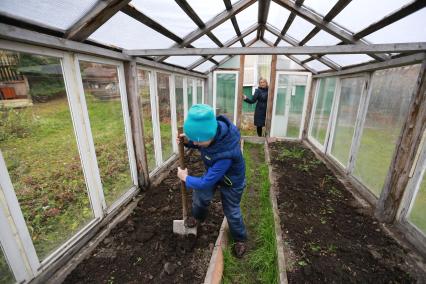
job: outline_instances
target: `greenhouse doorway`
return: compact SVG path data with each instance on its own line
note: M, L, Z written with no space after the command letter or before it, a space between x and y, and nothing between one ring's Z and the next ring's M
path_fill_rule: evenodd
M305 116L305 107L307 95L309 93L311 78L311 74L304 72L277 72L275 91L273 106L273 113L271 125L271 136L278 137L300 139L301 137L303 123Z
M216 115L225 115L229 119L235 124L236 122L237 107L238 81L238 71L214 71L213 94L213 104Z

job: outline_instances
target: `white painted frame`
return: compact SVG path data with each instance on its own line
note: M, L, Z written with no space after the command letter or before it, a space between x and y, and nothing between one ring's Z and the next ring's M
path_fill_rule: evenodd
M361 120L361 116L363 112L362 107L364 105L367 92L368 80L368 74L365 73L361 74L354 74L346 76L339 77L336 86L336 90L332 110L332 118L331 123L329 123L330 128L329 131L326 148L326 153L329 157L343 168L348 174L348 170L351 170L350 166L351 158L352 153L353 155L355 136L358 131L356 127L359 126L359 121ZM351 142L350 150L348 154L348 163L345 165L332 155L331 150L333 143L337 120L337 116L339 108L341 91L341 81L345 79L349 79L351 78L363 78L364 80L361 92L360 100L358 106L357 110L357 114L354 127L354 132L352 137ZM352 168L353 166L354 160L352 163Z
M213 72L213 109L216 116L216 112L217 104L217 74L232 74L236 75L235 89L234 96L234 108L233 121L234 125L236 123L237 113L237 107L238 89L239 71L225 71L219 70Z
M407 187L404 193L403 199L400 205L399 209L397 213L397 220L412 227L426 240L426 232L421 231L417 226L408 219L413 207L422 182L426 174L426 130L423 134L421 142L417 154L410 171L410 178L408 182Z
M276 76L274 92L273 106L271 124L271 136L278 137L282 136L276 136L274 132L274 127L276 123L276 116L275 118L277 96L278 92L278 84L280 75L290 75L306 76L305 90L303 104L302 115L300 124L299 129L299 134L297 138L290 138L286 137L287 131L288 122L290 106L291 94L288 97L286 94L286 100L284 114L284 131L285 135L281 138L292 139L302 139L302 134L303 126L305 122L306 115L306 111L308 96L310 91L312 78L312 74L309 72L303 72L281 71L277 71ZM294 89L296 85L294 85L293 87ZM293 92L293 89L292 90L289 92Z
M328 119L327 127L325 136L324 141L324 145L321 144L316 138L312 136L312 129L315 116L315 113L318 102L318 95L320 87L321 80L325 80L329 78L320 78L316 81L314 98L313 105L311 110L310 123L309 121L308 134L307 139L315 146L323 152L325 152L330 128L330 124L332 116L332 113L333 103L336 93L337 82L338 78L336 78L336 82L333 94L333 97L330 110L330 115Z
M155 69L147 68L137 63L137 70L148 72L149 91L150 101L151 115L152 127L153 141L153 145L155 164L155 168L150 170L149 175L150 177L155 174L155 173L161 165L161 143L157 141L158 139L156 135L156 129L158 126L156 123L156 105L154 92L156 92L156 81L154 75ZM139 82L138 85L138 96L139 94ZM144 142L145 144L145 139Z
M155 142L157 148L159 152L158 155L160 158L157 162L159 167L166 163L171 159L173 159L173 154L169 158L165 160L162 154L162 149L163 147L161 139L161 134L159 107L158 89L157 78L159 73L169 76L169 100L171 111L171 117L170 117L172 125L172 142L175 141L176 137L177 127L175 109L176 111L175 104L175 100L174 77L172 73L166 72L159 70L153 70L155 86L154 84L154 93L155 97L154 100L151 96L151 100L154 101L155 105L155 122L156 127L154 128L157 133L153 136L157 136L157 142ZM177 153L178 149L176 143L172 143L172 153Z
M120 95L122 114L123 119L128 159L133 186L127 190L124 194L115 201L108 207L105 200L104 194L100 195L101 200L104 210L107 214L113 211L117 207L121 205L123 201L127 199L128 196L134 193L137 189L137 178L136 161L133 147L133 143L127 97L124 73L124 67L122 62L109 59L102 58L86 55L78 54L75 58L76 69L80 78L79 83L79 92L83 107L86 111L84 113L85 122L90 130L88 134L91 139L89 140L91 143L90 147L93 152L92 159L94 158L97 165L97 159L95 151L93 136L92 136L89 116L87 110L87 106L85 98L83 83L79 62L84 61L114 66L116 67L119 84L118 84ZM96 169L98 177L97 178L100 183L101 188L103 188L100 177L99 170L99 166Z
M184 119L186 119L188 111L188 94L187 89L188 83L188 79L187 77L183 77L183 93L184 111Z
M9 216L7 223L2 223L2 234L0 238L5 253L15 277L19 282L28 281L38 275L67 251L67 249L77 243L90 229L97 224L104 215L101 199L102 192L96 186L96 178L93 174L92 170L96 171L97 168L90 157L90 141L91 133L85 128L84 119L84 114L88 110L83 108L83 104L79 97L78 82L79 80L75 63L75 55L70 53L31 45L0 40L0 48L13 51L58 58L60 60L71 120L73 126L73 130L79 155L89 199L94 216L91 221L57 248L41 262L38 257L30 235L11 181L7 169L5 162L0 151L0 176L2 195L1 204L3 208L9 208L0 216L2 222L6 220L3 217ZM15 232L12 236L11 232Z

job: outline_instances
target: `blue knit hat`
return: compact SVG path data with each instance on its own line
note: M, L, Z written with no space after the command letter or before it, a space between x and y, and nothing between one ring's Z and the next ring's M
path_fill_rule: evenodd
M188 113L187 118L184 123L184 132L188 138L192 141L199 142L204 142L212 139L216 135L217 129L218 124L213 110L209 105L203 104L194 104L190 109Z

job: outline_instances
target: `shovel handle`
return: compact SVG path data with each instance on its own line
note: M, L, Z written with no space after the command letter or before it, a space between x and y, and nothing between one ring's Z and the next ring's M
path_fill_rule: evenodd
M181 180L181 194L182 206L182 210L183 220L187 219L188 213L188 206L187 202L186 189L185 182ZM186 168L184 158L184 146L183 141L183 137L178 145L179 153L179 165L181 169L185 169ZM180 134L184 133L183 132L183 127L179 127L178 130L178 136L180 139Z

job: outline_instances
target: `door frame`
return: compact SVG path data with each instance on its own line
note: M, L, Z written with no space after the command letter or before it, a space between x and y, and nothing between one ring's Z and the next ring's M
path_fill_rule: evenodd
M237 115L237 107L238 89L239 71L231 71L219 70L213 72L213 109L216 116L217 100L217 74L235 74L236 76L235 88L234 97L234 106L233 121L231 121L235 124L236 123Z
M273 103L272 113L271 126L271 136L275 137L274 133L274 127L276 122L275 119L276 105L278 89L279 75L292 75L307 76L306 80L304 98L303 105L301 122L299 128L299 134L297 138L290 138L286 137L287 133L288 119L289 114L290 104L288 104L288 110L287 107L287 102L285 107L286 107L284 114L285 126L285 135L281 138L292 139L296 139L300 140L302 137L303 127L306 117L307 99L310 91L312 79L312 73L308 72L284 71L277 71L276 74ZM289 100L291 96L286 96L286 101ZM280 137L282 136L275 136Z

